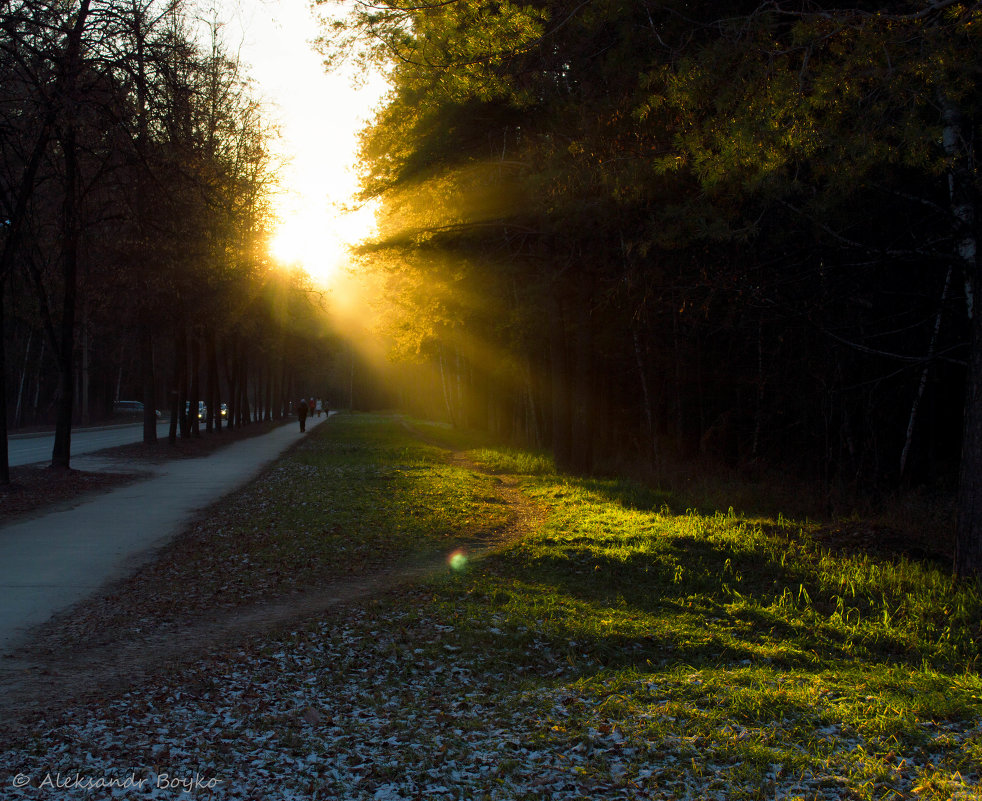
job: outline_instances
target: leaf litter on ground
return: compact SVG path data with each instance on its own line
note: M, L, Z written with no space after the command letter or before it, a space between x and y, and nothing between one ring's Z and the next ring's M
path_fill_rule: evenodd
M190 663L99 699L59 708L35 733L7 746L0 762L6 797L12 798L543 799L703 799L980 798L982 684L974 666L936 648L933 667L921 654L889 652L904 640L855 628L827 649L807 632L822 615L814 604L790 603L779 589L761 593L773 574L737 577L733 564L712 581L697 548L675 565L660 543L642 548L654 580L639 585L636 534L620 537L609 507L602 515L565 479L543 476L539 466L527 493L550 507L551 517L535 533L415 585L331 610L285 633L262 633L201 652ZM266 475L266 491L240 498L247 510L195 542L199 549L225 540L239 545L239 558L216 591L203 573L217 568L209 559L166 574L190 593L189 608L207 607L232 586L257 599L339 575L348 550L360 548L400 559L411 544L444 545L456 513L470 519L468 539L504 524L479 525L493 487L480 472L446 474L438 450L407 466L405 440L382 419L355 420L347 434L335 429L334 444L312 440ZM338 552L333 574L314 568L293 583L270 586L265 571L298 551L271 547L267 530L288 518L289 537L307 545L324 536ZM654 532L660 511L635 513L649 533L668 542L726 536L722 522L685 520L681 530ZM311 516L297 511L299 494L278 498L279 472L302 476L319 500L347 493L345 503L317 502ZM337 464L293 465L331 448L344 454ZM435 486L415 487L430 480L425 459L437 459ZM128 602L148 585L125 587L118 598ZM396 484L379 493L373 483L383 476ZM352 466L368 487L348 485ZM428 514L422 506L435 503L445 510ZM394 450L399 468L384 463ZM584 537L583 526L605 534Z

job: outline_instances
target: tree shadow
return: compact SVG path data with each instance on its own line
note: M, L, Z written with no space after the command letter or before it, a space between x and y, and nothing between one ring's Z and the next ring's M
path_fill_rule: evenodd
M555 632L559 642L574 640L605 666L618 667L670 660L696 665L727 663L777 664L790 668L808 668L858 660L921 663L925 655L888 630L877 631L875 643L860 643L852 630L829 622L839 603L837 595L821 587L815 574L759 550L742 549L693 537L674 537L653 551L606 553L583 545L538 554L530 561L520 548L494 558L497 570L554 603L573 607L567 614L555 618L570 621L564 630ZM610 617L628 622L610 626L605 634L599 622ZM649 626L650 633L638 632L639 625ZM864 607L861 613L865 619L872 611Z

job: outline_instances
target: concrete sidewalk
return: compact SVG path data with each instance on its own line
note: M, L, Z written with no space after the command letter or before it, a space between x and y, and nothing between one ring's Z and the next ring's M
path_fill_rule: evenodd
M0 654L8 654L27 638L31 628L49 619L53 614L84 599L108 581L127 575L171 538L177 535L195 513L248 482L288 447L303 437L296 422L282 425L271 432L227 445L206 457L166 462L152 477L107 493L67 510L0 527ZM328 417L307 418L308 432ZM74 464L82 468L82 458Z

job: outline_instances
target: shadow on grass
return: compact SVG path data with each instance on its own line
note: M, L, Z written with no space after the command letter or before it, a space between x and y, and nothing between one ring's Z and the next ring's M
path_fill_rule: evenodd
M609 668L668 661L697 665L750 662L776 663L790 667L816 667L820 664L854 659L856 655L848 634L813 627L804 619L790 620L767 610L768 598L761 592L756 603L745 598L737 603L709 574L726 563L726 557L704 559L699 567L689 566L681 580L676 580L673 569L662 562L652 562L640 555L623 561L593 557L583 569L567 571L561 563L538 559L535 567L504 556L494 567L502 588L506 588L512 615L547 620L546 628L559 642L574 641L593 657Z
M645 512L667 511L673 496L668 492L656 489L634 481L594 478L581 478L574 481L577 487L609 503L613 503L626 510Z
M849 662L898 663L919 666L927 662L944 669L970 660L977 649L965 631L966 643L934 642L928 632L932 621L914 620L905 626L879 623L890 603L883 598L851 598L848 605L802 563L783 561L776 550L743 548L686 536L658 542L650 551L609 552L586 545L540 550L519 546L490 560L489 567L502 587L512 586L512 614L543 619L559 641L575 640L604 665L622 667L669 659L694 665L729 663L762 663L805 668L829 667ZM938 612L937 628L944 626L943 611Z

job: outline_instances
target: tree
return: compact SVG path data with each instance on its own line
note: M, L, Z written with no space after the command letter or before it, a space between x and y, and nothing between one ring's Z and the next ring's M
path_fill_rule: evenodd
M1 134L4 148L0 191L3 216L1 288L16 275L17 308L32 311L30 331L41 329L58 365L58 416L52 466L68 468L73 417L90 413L92 365L104 370L97 393L107 411L122 382L122 360L141 365L145 440L155 439L157 399L169 354L159 346L168 327L188 344L172 357L177 365L190 354L192 365L206 342L209 369L191 369L179 400L204 393L219 407L216 334L242 325L237 316L260 290L267 265L263 253L273 179L267 144L272 130L261 120L246 81L220 45L216 26L210 51L202 51L176 3L141 0L84 0L81 5L16 3L3 7ZM108 365L117 361L115 390L106 386ZM10 393L0 386L3 404Z
M368 254L398 293L389 322L448 370L447 353L459 353L463 380L487 370L488 352L510 365L537 364L548 370L543 397L553 410L545 431L559 465L584 471L633 447L660 466L672 457L712 456L750 471L770 460L822 478L832 504L839 487L865 490L946 471L963 443L959 553L975 553L973 498L977 498L974 439L956 431L969 326L963 311L975 294L978 175L969 157L976 144L979 7L968 3L839 4L598 2L372 4L328 33L336 56L365 36L361 57L387 61L394 91L364 137L365 196L382 198L383 226ZM956 573L974 574L976 556L959 556ZM972 400L964 405L965 426L976 426Z
M811 193L800 213L838 250L871 254L897 265L906 261L936 273L935 284L944 286L939 310L924 317L932 325L930 337L923 332L920 358L900 349L897 356L921 371L900 462L905 467L919 403L928 374L946 355L937 342L943 319L952 312L948 299L952 272L962 277L964 307L968 312L966 394L959 478L955 573L964 577L982 574L982 392L974 298L979 284L977 237L979 174L971 156L977 145L977 128L971 124L979 110L977 49L982 8L972 3L930 2L869 11L852 5L804 12L774 4L741 29L741 65L748 78L733 83L736 36L728 36L693 57L676 74L674 105L681 109L711 103L714 111L701 118L707 123L686 140L683 151L706 187L736 179L741 185L772 183L771 175L783 176L777 195L783 202ZM834 217L834 206L851 207L850 198L867 197L875 191L913 224L904 229L855 231L854 221ZM727 86L713 79L727 71ZM747 51L760 55L757 61L745 58Z
M39 172L55 131L59 117L74 99L79 77L82 39L89 21L91 6L90 0L83 0L74 18L61 32L44 6L19 5L6 11L3 28L11 34L5 50L6 86L27 87L37 90L40 101L33 107L39 122L26 161L0 195L4 204L4 236L0 259L0 307L3 300L3 288L21 245L31 200L37 186ZM0 482L9 484L9 461L7 453L7 419L5 373L5 358L0 352L0 383L3 449L0 453ZM65 209L66 234L65 251L67 266L71 270L71 222L74 211L71 200L66 200ZM52 27L56 36L62 34L49 62L42 57L44 40L51 32ZM75 149L69 137L70 148L66 153L66 164L72 164ZM35 98L23 95L17 100L33 105ZM19 124L7 129L6 133L23 130ZM44 75L51 75L50 86L43 85Z

